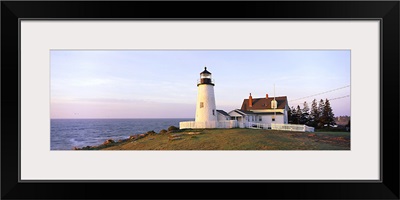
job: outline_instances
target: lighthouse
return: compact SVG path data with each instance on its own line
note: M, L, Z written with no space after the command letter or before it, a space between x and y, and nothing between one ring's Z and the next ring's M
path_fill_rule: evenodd
M212 79L211 73L208 71L206 66L204 69L205 70L200 73L200 78L197 84L198 89L198 93L196 107L196 111L195 122L216 122L217 120L217 115L215 99L214 90L214 82Z

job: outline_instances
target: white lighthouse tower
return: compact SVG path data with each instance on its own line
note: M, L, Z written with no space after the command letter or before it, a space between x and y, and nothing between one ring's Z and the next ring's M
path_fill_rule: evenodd
M214 88L214 83L212 79L211 74L207 69L206 66L204 70L204 71L200 73L200 79L197 84L198 90L197 102L196 107L196 111L195 122L205 122L207 128L216 128L212 126L215 126L217 119L217 114L215 101ZM211 123L206 123L209 122Z

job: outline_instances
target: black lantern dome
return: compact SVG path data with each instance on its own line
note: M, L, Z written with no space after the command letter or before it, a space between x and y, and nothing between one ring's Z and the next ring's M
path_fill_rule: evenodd
M197 85L206 84L213 85L214 87L214 83L213 83L211 74L208 70L207 72L207 67L205 67L203 72L200 73L200 80Z

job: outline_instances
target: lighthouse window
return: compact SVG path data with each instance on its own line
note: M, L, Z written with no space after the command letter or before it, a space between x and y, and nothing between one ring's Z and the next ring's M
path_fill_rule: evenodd
M204 103L202 102L200 102L200 108L203 108L204 107Z
M215 115L215 111L213 109L212 111L213 115Z
M211 74L201 74L200 78L202 79L205 78L211 79Z

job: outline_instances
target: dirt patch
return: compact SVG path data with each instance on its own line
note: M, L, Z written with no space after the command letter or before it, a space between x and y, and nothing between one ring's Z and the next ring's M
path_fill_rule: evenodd
M169 137L169 141L173 141L182 139L181 135L182 137L182 134L171 134Z
M350 138L348 137L341 137L333 136L321 135L314 133L291 133L287 136L294 138L297 138L310 139L315 142L321 143L325 143L337 146L348 147L350 147Z
M200 132L189 132L185 134L192 135L198 135L202 133Z
M291 133L287 135L294 138L305 137L305 134L303 133Z
M338 146L342 146L349 147L350 145L350 139L348 138L342 137L338 137L320 136L319 137L317 136L314 141L317 142L321 142L330 144Z

